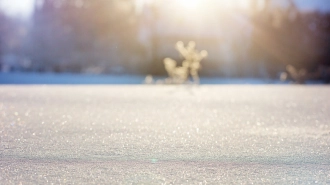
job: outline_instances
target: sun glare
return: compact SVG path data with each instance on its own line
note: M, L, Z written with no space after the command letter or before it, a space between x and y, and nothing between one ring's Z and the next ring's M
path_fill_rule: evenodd
M186 9L190 9L193 10L198 8L201 2L200 0L178 0L178 3L183 7Z
M0 8L6 13L13 16L16 15L28 16L32 11L33 7L34 0L0 0Z
M181 10L186 11L196 11L202 12L207 14L209 9L214 9L212 8L217 7L218 11L235 9L236 8L244 8L242 9L248 8L249 2L249 0L232 0L234 1L226 0L176 0L176 3Z

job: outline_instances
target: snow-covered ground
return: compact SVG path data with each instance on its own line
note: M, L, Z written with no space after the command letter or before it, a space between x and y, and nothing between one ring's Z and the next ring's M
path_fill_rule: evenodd
M177 86L147 85L80 85L76 86L66 85L1 85L0 93L0 184L148 184L326 184L330 184L330 86L272 85L223 85L219 86L209 85L196 86L192 85Z
M56 73L24 73L18 72L16 73L0 73L0 84L141 84L144 82L145 76L123 75L108 75L78 74L64 73L60 74Z
M140 75L108 75L78 74L64 73L60 74L56 73L26 73L19 72L15 73L0 73L0 84L144 84L146 76ZM205 77L201 77L200 82L202 84L290 84L291 82L287 81L283 82L283 81L271 79L251 78L237 78ZM157 83L157 81L164 81L166 77L153 77L154 83ZM318 81L307 81L307 84L322 84L322 82Z

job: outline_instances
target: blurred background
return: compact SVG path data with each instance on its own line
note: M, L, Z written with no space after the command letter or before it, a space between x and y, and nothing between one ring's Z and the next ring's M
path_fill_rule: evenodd
M167 76L162 59L169 56L177 61L184 60L175 49L176 41L182 41L186 44L190 41L195 41L199 50L207 49L209 56L202 61L201 77L280 79L281 74L287 71L288 64L309 74L311 79L329 81L330 52L330 0L324 0L164 0L0 0L0 72L5 73L16 72L51 73L116 74Z

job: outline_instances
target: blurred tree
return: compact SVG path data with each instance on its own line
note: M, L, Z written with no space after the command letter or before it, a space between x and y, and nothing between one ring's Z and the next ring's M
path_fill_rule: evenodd
M250 52L252 57L252 61L256 61L255 65L265 66L265 70L273 77L276 77L276 73L282 68L282 71L288 63L299 68L307 68L311 69L316 66L322 54L322 52L326 47L319 34L325 32L320 30L317 22L323 20L322 16L315 12L313 13L300 12L296 6L293 0L287 0L289 6L275 6L274 0L264 0L264 6L261 8L253 1L254 12L251 17L254 27L253 40Z
M133 3L133 0L97 0L93 1L87 0L76 0L72 1L56 0L40 0L36 4L36 9L33 18L33 26L31 32L32 38L34 45L31 52L34 60L41 69L47 66L60 71L66 70L71 71L84 71L90 68L99 68L99 72L110 72L124 68L129 70L129 66L134 66L130 57L139 51L139 46L136 40L137 28ZM130 51L132 55L127 55Z
M8 21L6 16L1 12L0 13L0 61L2 57L5 51L4 52L5 48L5 43L6 35L8 32Z
M23 39L25 35L25 29L24 24L21 20L11 17L7 16L7 15L0 11L0 69L7 70L11 70L20 66L19 62L20 55L22 55L21 50ZM8 69L6 69L2 68L4 67Z
M59 50L62 48L60 44L61 38L62 30L59 24L59 21L56 16L58 12L55 5L52 0L37 0L35 4L35 10L32 16L32 25L30 31L30 40L27 44L31 46L28 52L33 62L33 67L37 70L43 71L46 70L52 70L55 66L60 60L62 54Z

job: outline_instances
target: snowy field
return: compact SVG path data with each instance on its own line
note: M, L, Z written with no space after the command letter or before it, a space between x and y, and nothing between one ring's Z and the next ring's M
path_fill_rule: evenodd
M114 85L0 85L0 184L215 184L330 184L330 87L319 85L308 86L292 85L205 85L198 86L126 85L118 86Z
M24 73L19 72L15 73L0 73L0 84L143 84L145 80L145 76L131 75L103 75L81 74L74 74L66 73L68 74L44 73ZM201 78L201 84L285 84L289 82L282 82L279 80L264 79L252 78L232 79L224 78ZM167 77L154 77L155 84L157 80L163 80ZM314 84L319 82L308 82Z

